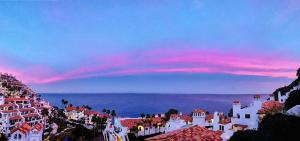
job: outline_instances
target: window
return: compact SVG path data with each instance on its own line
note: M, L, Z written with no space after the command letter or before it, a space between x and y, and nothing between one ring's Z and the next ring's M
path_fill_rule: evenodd
M220 131L224 131L224 126L223 125L219 125L219 129Z
M250 119L250 114L245 114L245 118Z
M15 134L14 137L14 139L17 139L17 134Z
M240 119L240 114L237 114L237 118Z

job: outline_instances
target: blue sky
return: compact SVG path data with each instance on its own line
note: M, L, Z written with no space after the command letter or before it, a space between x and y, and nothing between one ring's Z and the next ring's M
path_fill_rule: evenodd
M248 0L243 1L237 0L224 1L194 0L179 1L175 0L158 0L148 1L144 0L82 1L70 0L28 1L0 1L0 72L6 72L14 74L20 79L33 87L39 92L140 92L183 93L270 93L278 87L287 84L295 78L295 71L300 65L300 39L300 3L295 0L272 0L268 1Z

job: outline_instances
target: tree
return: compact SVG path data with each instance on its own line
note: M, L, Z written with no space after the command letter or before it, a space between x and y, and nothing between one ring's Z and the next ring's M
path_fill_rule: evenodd
M178 114L178 110L174 109L169 109L169 111L165 113L165 118L164 119L165 121L169 121L171 115L174 114Z
M292 141L299 138L300 124L300 117L292 116L281 114L276 114L274 115L269 115L265 117L259 125L259 127L257 131L253 131L249 130L237 132L231 137L229 141Z
M104 108L102 111L102 113L106 113L107 110Z
M112 123L114 126L115 122L115 118L116 114L115 110L112 110L111 114L112 118Z
M300 67L297 71L297 75L300 79Z
M256 134L256 131L254 130L247 130L245 131L239 131L235 132L233 136L228 140L230 141L254 141L254 138Z
M0 141L8 141L8 139L5 134L1 133L0 136Z
M49 114L49 113L48 109L42 109L41 113L42 113L43 116L48 116Z
M300 105L300 90L295 90L291 92L289 96L285 102L285 109L288 110L292 108L297 105Z
M145 117L145 113L141 113L140 115L142 119L143 118Z
M106 112L109 116L110 112L111 114L110 110L107 109Z
M66 106L68 103L68 101L64 99L62 99L61 102L64 108L65 106L66 108Z

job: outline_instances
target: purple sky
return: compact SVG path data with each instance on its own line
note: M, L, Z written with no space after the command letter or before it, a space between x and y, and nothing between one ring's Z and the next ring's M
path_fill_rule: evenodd
M12 73L39 92L147 92L170 93L270 93L278 87L287 84L295 78L296 69L300 66L300 3L296 0L272 0L268 1L248 0L232 0L224 2L216 2L209 0L137 0L89 1L63 0L36 1L0 1L0 72Z

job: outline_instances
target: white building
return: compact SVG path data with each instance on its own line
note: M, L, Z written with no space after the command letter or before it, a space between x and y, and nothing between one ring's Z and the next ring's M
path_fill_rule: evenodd
M189 127L191 125L192 119L191 117L180 114L179 115L177 114L174 114L170 115L170 120L166 123L165 127L165 131L166 133L169 132L183 128Z
M297 105L287 111L287 114L290 115L296 116L300 117L300 105Z
M18 127L14 128L11 132L11 135L9 141L42 141L43 131L43 124L39 123L34 126L33 127L26 123L22 123L24 124L20 124Z
M258 111L262 108L262 102L259 95L255 95L257 96L254 96L254 99L253 103L246 107L242 107L240 102L238 101L234 101L233 106L233 117L231 118L232 124L245 125L249 126L248 127L248 129L257 129L259 121L258 114L257 116Z
M79 121L79 120L84 118L84 113L86 110L85 108L81 107L80 107L69 106L64 109L64 113L68 119L73 120Z

